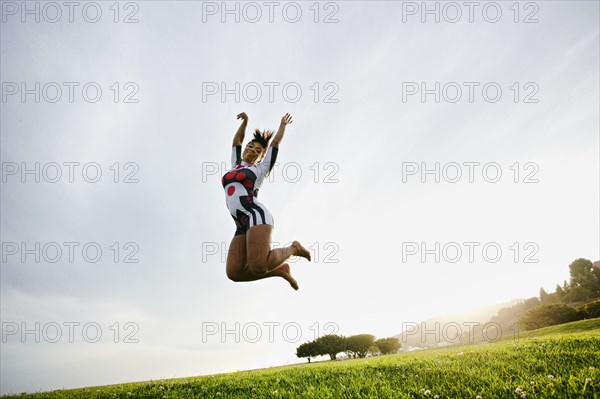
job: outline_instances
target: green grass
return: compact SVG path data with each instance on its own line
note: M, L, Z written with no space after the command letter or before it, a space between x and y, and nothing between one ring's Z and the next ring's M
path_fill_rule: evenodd
M587 331L600 330L600 318L594 318L596 319L585 320L557 325L521 333L519 337L541 337L547 335L557 334L561 334L565 335L571 333L575 333L583 331Z
M21 396L28 398L157 398L161 399L190 398L408 398L433 399L436 394L441 398L522 398L524 393L526 398L600 398L600 319L592 319L545 328L500 341L431 349L422 351L369 358L295 365L275 368L206 376L153 381L39 393ZM517 387L523 390L517 394Z

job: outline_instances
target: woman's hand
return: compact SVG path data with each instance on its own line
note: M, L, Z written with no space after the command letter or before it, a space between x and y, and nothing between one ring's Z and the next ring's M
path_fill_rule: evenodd
M244 112L241 113L237 115L237 119L241 119L246 122L247 122L249 118L248 119L248 115Z
M287 113L282 117L281 122L281 126L284 126L292 123L292 118L290 114L288 113Z

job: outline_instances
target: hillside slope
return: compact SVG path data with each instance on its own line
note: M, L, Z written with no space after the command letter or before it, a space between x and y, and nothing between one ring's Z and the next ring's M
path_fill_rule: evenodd
M268 369L247 371L217 375L174 379L68 390L19 396L23 398L274 398L440 398L504 399L511 398L600 398L600 319L591 319L546 328L501 341L448 347L371 358L303 364Z

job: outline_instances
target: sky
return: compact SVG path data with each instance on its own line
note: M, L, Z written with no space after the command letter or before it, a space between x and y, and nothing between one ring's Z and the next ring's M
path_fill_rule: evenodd
M54 3L1 1L1 206L2 261L0 271L2 337L0 394L38 391L216 373L296 363L295 347L320 335L370 333L379 338L399 334L408 323L538 294L541 286L549 292L569 277L568 265L577 258L600 260L599 169L599 3L594 1L474 2L473 7L458 3L381 1L293 2L172 2L160 1ZM230 169L231 140L238 128L240 111L250 115L245 144L255 128L276 130L285 112L294 117L280 145L277 164L261 188L259 199L275 217L274 248L298 241L311 250L313 261L292 258L290 264L301 289L295 292L279 277L243 284L227 280L224 261L236 227L227 209L220 177Z

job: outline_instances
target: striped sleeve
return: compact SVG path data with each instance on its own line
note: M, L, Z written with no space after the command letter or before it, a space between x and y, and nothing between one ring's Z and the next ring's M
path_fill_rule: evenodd
M278 153L278 148L269 146L263 160L259 165L259 167L261 170L263 177L267 177L270 173L272 169L275 165Z

